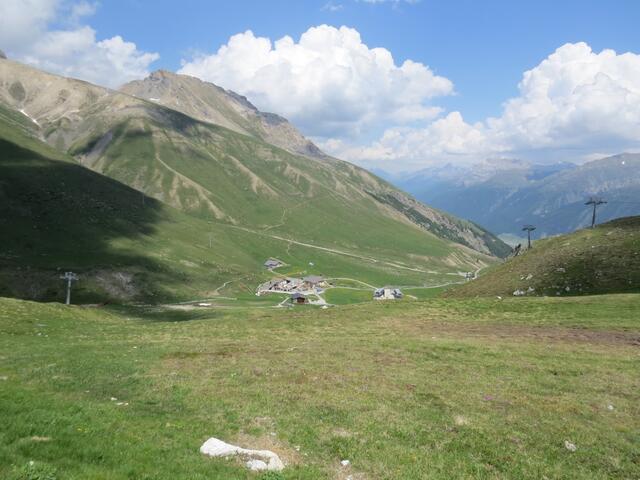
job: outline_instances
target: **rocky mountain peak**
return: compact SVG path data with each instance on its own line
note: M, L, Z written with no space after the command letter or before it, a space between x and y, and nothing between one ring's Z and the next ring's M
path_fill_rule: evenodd
M258 138L292 153L316 159L326 159L327 157L319 148L306 138L287 120L279 115L259 111L245 96L197 78L164 70L157 70L142 80L130 82L121 87L120 91L139 98L158 103L202 121L222 126L243 134Z

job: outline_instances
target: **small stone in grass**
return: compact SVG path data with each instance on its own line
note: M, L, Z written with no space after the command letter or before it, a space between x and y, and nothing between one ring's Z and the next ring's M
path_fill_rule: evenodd
M349 466L350 465L350 461L346 459L340 462L343 467Z
M614 406L610 404L607 406L607 410L612 411L614 410Z
M116 401L119 400L115 397L111 397L110 400L112 401Z
M575 452L577 449L576 445L571 442L567 440L565 440L564 444L566 449L572 452Z
M264 461L256 459L253 459L246 462L246 467L253 471L257 471L266 470L268 469L268 465Z

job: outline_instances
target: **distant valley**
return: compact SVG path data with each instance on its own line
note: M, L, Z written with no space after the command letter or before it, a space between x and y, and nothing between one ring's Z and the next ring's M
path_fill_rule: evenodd
M378 171L381 175L424 202L475 222L497 234L514 238L522 236L521 228L525 224L534 224L537 228L536 235L542 237L566 233L590 225L592 211L584 204L591 195L599 197L609 202L599 207L598 222L604 222L615 218L640 214L640 154L623 154L589 162L579 166L568 162L551 165L538 165L516 160L490 160L468 167L457 167L449 165L408 174L392 175Z

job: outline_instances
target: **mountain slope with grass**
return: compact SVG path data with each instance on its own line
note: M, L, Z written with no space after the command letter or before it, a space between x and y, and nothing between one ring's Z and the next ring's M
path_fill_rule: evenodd
M374 285L431 285L458 281L454 275L460 268L476 269L491 263L492 258L412 228L416 235L412 249L406 251L368 246L366 241L360 242L361 247L334 248L290 239L268 228L254 229L231 223L211 221L208 217L185 213L105 175L92 171L34 136L29 119L20 112L0 106L0 245L0 296L52 301L64 299L64 282L58 277L69 269L81 275L74 289L73 299L75 303L138 302L157 303L204 299L231 307L246 303L259 306L276 305L282 297L255 298L256 286L274 275L262 267L266 258L277 257L287 264L277 273L295 275L318 274L333 278L352 278ZM426 237L429 242L416 241Z
M520 255L492 268L475 280L448 291L444 295L459 297L488 296L492 295L509 296L533 296L546 295L550 296L640 292L640 217L627 217L596 226L594 229L584 229L570 234L541 240L534 243L534 247Z
M67 153L84 166L115 179L180 210L211 222L270 233L329 248L368 249L418 256L428 263L431 258L462 267L479 254L503 255L507 247L492 235L473 224L428 207L360 168L328 157L322 160L296 155L264 141L256 135L246 135L209 121L199 120L155 102L42 72L8 60L0 62L0 99L7 107L23 113L31 132L59 150ZM170 81L175 77L182 83L182 76L164 76Z

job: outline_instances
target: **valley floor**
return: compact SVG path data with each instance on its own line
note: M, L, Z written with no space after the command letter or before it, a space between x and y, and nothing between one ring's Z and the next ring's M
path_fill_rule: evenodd
M458 300L450 299L361 304L327 309L173 309L129 307L83 308L0 298L0 478L93 479L308 479L592 478L640 478L640 295L609 295L593 297ZM248 472L240 462L204 458L197 449L211 435L247 448L266 448L277 452L289 465L281 475L261 476Z

